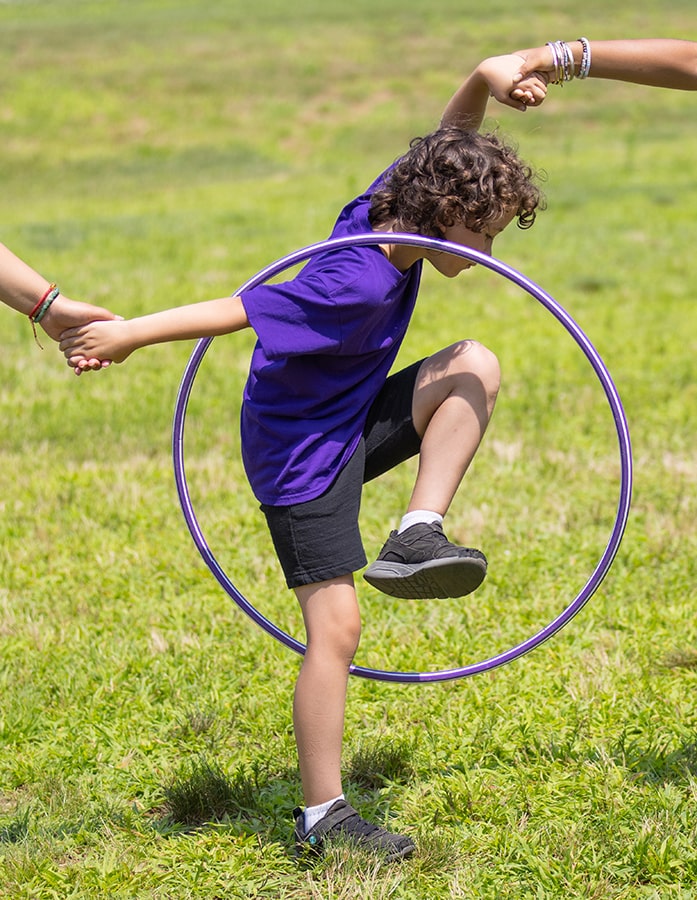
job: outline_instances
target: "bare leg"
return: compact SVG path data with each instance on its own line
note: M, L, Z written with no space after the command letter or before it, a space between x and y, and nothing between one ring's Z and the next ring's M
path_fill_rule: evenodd
M422 439L418 472L408 509L426 509L445 515L464 475L476 452L492 415L500 382L500 369L495 355L476 341L462 341L442 350L425 360L419 371L413 397L413 418L415 429Z
M296 589L307 631L307 648L296 686L294 708L294 723L304 798L307 807L319 806L337 798L343 793L341 783L341 756L349 669L360 639L360 618L352 574ZM296 844L301 851L321 852L326 841L339 837L383 854L389 860L401 859L414 853L415 845L409 837L389 832L384 828L367 822L345 800L337 800L313 825L296 818Z
M296 685L293 716L305 805L312 806L327 802L341 794L341 758L347 685L350 666L358 646L360 635L360 617L352 574L295 589L303 614L307 637L307 649Z

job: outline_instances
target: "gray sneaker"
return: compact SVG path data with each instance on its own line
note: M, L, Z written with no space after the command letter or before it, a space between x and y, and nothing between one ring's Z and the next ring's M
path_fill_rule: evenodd
M487 569L487 559L481 551L452 544L445 535L439 523L419 523L405 530L401 535L393 530L375 562L366 569L363 576L366 581L384 593L398 598L413 599L452 598L465 596L475 590L484 580Z
M320 855L325 845L333 839L353 843L365 849L379 852L388 861L396 861L411 855L416 849L412 840L408 837L390 832L363 819L353 807L344 800L337 800L331 807L325 816L321 819L308 831L304 832L304 812L299 808L294 809L295 825L294 836L297 855L309 854Z

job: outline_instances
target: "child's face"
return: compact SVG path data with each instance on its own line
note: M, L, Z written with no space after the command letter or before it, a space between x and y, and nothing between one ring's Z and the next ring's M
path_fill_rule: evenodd
M515 211L513 210L490 222L482 232L473 231L462 224L458 224L444 228L443 235L445 240L476 250L490 256L494 238L508 226L515 216ZM449 253L436 252L427 254L427 258L439 272L447 277L454 277L464 270L477 264Z

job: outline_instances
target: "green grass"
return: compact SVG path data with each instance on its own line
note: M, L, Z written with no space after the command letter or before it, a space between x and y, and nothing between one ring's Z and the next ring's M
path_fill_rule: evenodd
M697 757L695 585L697 581L695 414L697 407L697 281L690 251L697 237L693 95L591 81L554 90L540 114L492 109L492 119L547 176L548 209L529 233L510 231L498 240L494 253L538 282L569 310L600 351L621 392L631 427L636 467L633 513L617 561L597 594L568 627L524 659L484 676L430 686L392 685L355 678L350 687L345 753L346 793L366 814L414 834L420 853L405 865L388 867L340 848L313 867L291 857L292 807L301 800L289 711L298 658L251 623L211 577L188 536L175 494L169 448L172 411L190 345L154 347L101 375L74 379L53 347L35 348L27 321L4 310L0 381L0 896L15 900L247 898L687 898L697 896ZM523 11L509 0L438 4L318 0L284 3L28 0L0 3L1 239L75 298L93 299L124 315L227 294L271 260L327 234L338 209L418 134L430 130L459 79L484 55L561 37L692 36L693 0L657 7L645 0L613 7L591 0L581 9L540 2ZM479 269L452 283L429 273L402 357L405 363L465 335L479 338L498 352L505 383L490 432L448 519L452 534L485 550L492 563L486 585L466 602L396 602L360 586L365 625L358 663L400 669L461 666L507 649L548 623L581 588L608 540L617 501L618 454L610 412L588 364L560 326L529 297L494 274ZM216 557L263 613L301 639L301 623L241 469L236 422L251 344L248 334L216 340L197 377L187 421L187 471L197 514ZM376 552L406 502L413 470L409 465L366 487L362 525L368 553Z

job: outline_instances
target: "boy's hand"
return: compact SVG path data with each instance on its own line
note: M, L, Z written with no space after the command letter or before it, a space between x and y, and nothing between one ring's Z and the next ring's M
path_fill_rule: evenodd
M59 347L66 357L68 364L75 369L76 376L87 370L102 367L103 362L98 366L94 365L94 361L123 362L135 348L129 340L130 323L122 318L109 321L93 321L88 324L66 329L61 335Z
M548 79L539 72L531 70L521 77L520 73L525 69L526 61L524 56L517 54L510 54L502 56L491 57L483 61L478 68L479 73L487 83L490 93L498 102L524 112L529 106L542 103L546 95Z
M525 108L540 106L545 100L547 93L548 77L543 73L535 71L528 75L521 75L519 72L514 78L516 85L509 96L515 101L521 102Z
M45 333L55 341L59 341L63 332L69 328L85 324L95 320L112 320L120 318L107 309L91 304L72 300L60 294L54 301L42 319L40 324ZM81 369L96 370L107 367L110 363L110 359L91 358L82 360Z
M523 60L519 70L514 77L515 87L511 94L512 98L521 100L528 105L541 105L546 95L546 90L552 76L556 71L555 61L551 48L546 46L516 51L515 55ZM542 95L539 94L539 84L545 85ZM531 78L533 82L531 99Z

